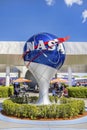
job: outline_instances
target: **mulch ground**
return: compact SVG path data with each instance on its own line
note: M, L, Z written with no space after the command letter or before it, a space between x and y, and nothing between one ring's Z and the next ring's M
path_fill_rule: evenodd
M36 120L42 120L42 121L52 121L52 120L74 120L75 119L81 118L87 116L87 111L82 114L80 114L78 116L72 117L71 118L39 118L39 119L36 119ZM30 118L18 118L19 117L9 116L10 118L15 118L15 119L22 119L22 120L33 120L33 119L30 119ZM2 111L1 112L3 115L7 116L5 112ZM34 120L35 120L35 119Z

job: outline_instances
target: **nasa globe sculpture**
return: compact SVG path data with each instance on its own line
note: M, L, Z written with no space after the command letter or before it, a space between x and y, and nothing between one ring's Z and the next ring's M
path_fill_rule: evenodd
M68 37L64 38L59 38L56 36L52 34L48 33L41 33L34 35L30 38L27 41L24 46L24 51L23 58L26 65L36 79L39 86L39 98L36 104L50 104L49 95L48 97L50 81L55 73L56 73L59 68L63 65L65 58L65 52L64 45L61 43L68 39Z

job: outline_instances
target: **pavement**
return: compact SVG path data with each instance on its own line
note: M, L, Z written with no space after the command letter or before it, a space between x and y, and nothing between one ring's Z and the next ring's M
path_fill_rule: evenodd
M18 119L7 117L5 116L0 113L0 130L87 130L87 116L81 118L70 120L64 120L56 121L58 120L54 121L46 121L32 120L28 120ZM0 108L2 108L2 102L7 99L5 98L0 98ZM82 99L80 100L84 100L86 109L87 111L87 99Z

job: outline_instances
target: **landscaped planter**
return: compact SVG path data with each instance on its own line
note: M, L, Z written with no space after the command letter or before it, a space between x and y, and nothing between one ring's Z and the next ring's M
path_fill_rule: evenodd
M36 119L45 118L43 119L51 118L49 119L54 118L70 118L84 113L85 107L84 101L80 100L75 100L63 98L63 99L60 100L61 105L60 103L60 105L56 104L48 105L41 105L37 106L39 105L25 104L19 104L14 102L10 100L5 100L3 103L3 111L6 115L11 116L22 118Z

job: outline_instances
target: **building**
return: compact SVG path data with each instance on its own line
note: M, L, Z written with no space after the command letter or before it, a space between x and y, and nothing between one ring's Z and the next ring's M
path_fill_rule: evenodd
M28 70L25 65L23 59L22 60L23 49L25 42L23 41L24 42L20 41L22 42L14 41L0 41L0 73L5 73L6 77L6 84L8 87L9 83L9 79L11 75L11 73L15 73L17 77L18 76L23 76L23 78ZM69 76L68 78L69 80L69 85L71 85L72 72L80 72L87 73L87 42L65 42L64 44L66 52L66 59L64 64L60 70L57 71L60 72L68 72Z

